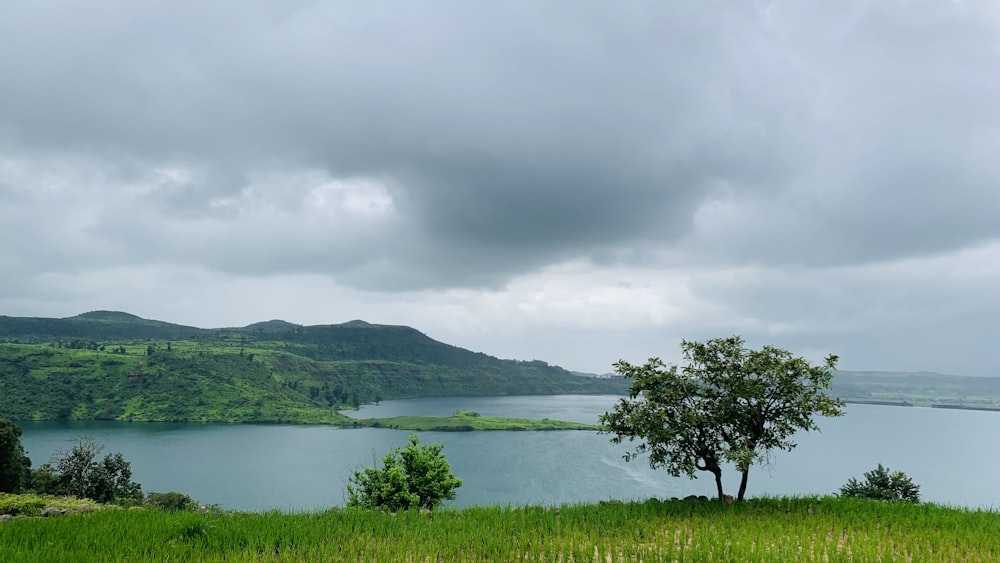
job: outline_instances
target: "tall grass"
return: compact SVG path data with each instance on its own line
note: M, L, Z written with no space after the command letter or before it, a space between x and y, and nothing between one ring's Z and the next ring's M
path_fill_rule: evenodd
M766 561L1000 561L1000 515L994 512L957 509L932 505L890 504L855 499L803 498L798 499L758 499L736 504L677 501L541 507L476 507L430 513L414 511L396 514L347 510L312 513L169 513L152 510L113 510L47 519L21 519L0 523L0 561L340 561Z

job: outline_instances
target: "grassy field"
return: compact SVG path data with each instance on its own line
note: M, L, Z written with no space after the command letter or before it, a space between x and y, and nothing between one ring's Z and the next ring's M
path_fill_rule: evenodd
M758 499L732 504L692 501L615 502L560 507L486 507L396 514L343 510L314 513L171 513L152 510L111 510L49 518L22 518L0 523L0 561L88 562L141 561L593 561L995 561L1000 559L1000 515L994 512L962 510L931 505L894 504L834 498L802 498L798 499Z
M556 430L600 430L599 426L581 423L544 419L482 417L477 412L461 411L449 417L413 416L404 416L368 419L360 419L355 423L360 426L398 429L416 431L533 431Z

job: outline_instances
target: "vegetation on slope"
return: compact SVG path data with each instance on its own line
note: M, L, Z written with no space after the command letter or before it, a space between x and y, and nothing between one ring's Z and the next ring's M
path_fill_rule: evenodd
M1000 519L996 513L934 506L834 498L803 498L799 499L757 499L736 503L649 500L643 503L608 503L558 507L478 507L430 512L411 511L394 514L348 509L318 513L204 514L197 512L168 513L156 510L107 510L81 515L0 521L0 560L9 561L335 561L797 561L994 561L1000 558Z
M125 313L96 312L65 319L0 317L0 416L15 419L237 422L354 423L335 410L383 400L429 396L470 396L573 393L621 393L623 383L575 376L562 369L539 361L523 362L500 359L440 343L409 327L373 325L358 320L338 325L304 327L276 320L238 328L207 330L142 319Z

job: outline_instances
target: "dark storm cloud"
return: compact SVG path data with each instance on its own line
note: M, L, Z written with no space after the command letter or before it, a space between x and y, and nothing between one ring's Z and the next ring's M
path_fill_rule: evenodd
M0 130L14 160L54 162L68 154L102 165L109 181L87 187L84 209L73 212L99 249L97 261L157 260L245 273L304 271L328 273L345 283L379 289L501 285L511 276L575 257L607 262L668 248L706 260L808 265L857 263L957 249L998 236L999 85L995 19L986 3L905 2L811 3L648 2L625 5L590 2L214 2L141 3L108 0L88 3L48 1L8 3L0 20ZM391 211L378 217L295 220L314 186L279 179L248 189L271 170L335 180L380 181L392 199ZM75 202L68 193L44 203ZM144 253L126 248L141 240Z
M2 121L22 151L82 151L100 160L124 157L153 165L170 164L204 170L203 178L157 190L149 203L164 213L208 212L210 199L240 194L247 175L272 161L324 168L334 177L376 176L392 178L399 210L411 228L398 234L416 243L416 252L393 256L394 237L374 241L373 253L403 264L410 255L443 275L433 283L460 283L472 260L493 279L639 236L673 238L686 229L693 206L715 177L759 171L774 165L766 143L742 149L742 126L742 91L758 85L729 83L727 73L742 66L739 38L761 33L753 11L714 19L705 8L684 7L667 12L649 5L636 12L620 12L601 6L510 4L489 7L450 3L400 6L376 3L302 4L281 14L258 4L233 4L230 11L187 4L151 8L108 1L84 8L74 3L23 4L13 8L4 30L7 55L0 62L11 86L0 93ZM454 256L461 258L461 267L448 266Z

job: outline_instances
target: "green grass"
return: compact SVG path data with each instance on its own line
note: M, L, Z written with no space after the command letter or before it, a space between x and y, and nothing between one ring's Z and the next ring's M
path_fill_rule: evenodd
M398 429L416 431L532 431L555 430L600 430L599 426L580 423L546 419L540 419L483 417L468 411L462 411L449 417L413 416L403 416L383 418L360 419L355 422L359 426Z
M390 514L343 509L319 513L210 514L161 512L153 510L113 510L52 518L21 519L0 523L0 561L21 561L495 561L994 561L1000 558L1000 516L995 512L963 510L930 505L889 504L851 499L805 498L797 499L758 499L736 504L679 501L540 507L473 507L460 510Z

